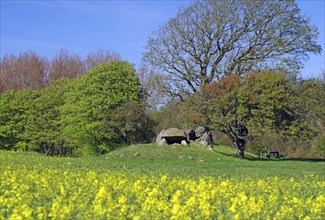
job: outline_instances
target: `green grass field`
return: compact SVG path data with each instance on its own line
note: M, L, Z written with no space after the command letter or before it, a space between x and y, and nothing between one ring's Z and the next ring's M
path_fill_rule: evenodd
M151 172L158 172L167 173L174 176L180 175L194 177L207 176L211 176L215 177L219 176L230 177L247 176L256 177L279 176L302 176L306 174L316 174L325 178L325 160L320 159L302 158L266 159L261 159L257 156L248 152L243 160L236 157L233 149L227 146L217 145L214 147L214 151L208 151L205 146L197 145L187 147L179 145L174 145L162 147L154 144L148 144L146 145L133 145L116 150L104 155L91 157L72 158L48 157L40 154L27 152L12 152L0 151L4 158L1 165L8 164L23 165L30 166L41 163L45 166L49 166L60 167L68 161L72 163L70 167L63 167L64 169L75 168L101 170L120 169L132 171L137 171L146 173Z
M132 167L140 169L157 170L162 170L169 173L177 175L181 174L193 176L225 176L229 177L238 176L251 176L255 177L272 176L294 176L308 174L315 174L325 176L325 160L318 159L296 158L272 159L261 159L257 156L250 153L246 153L246 159L241 159L235 156L233 148L217 145L214 147L214 151L208 151L205 146L197 145L187 147L176 145L162 147L155 145L135 145L117 150L98 158L100 160L104 160L118 162L133 169Z
M234 149L224 146L215 146L214 151L208 151L205 147L198 145L188 147L177 145L163 147L153 144L149 145L134 145L118 149L105 155L79 158L51 157L29 152L14 152L0 151L0 219L184 219L324 219L325 213L325 161L318 159L299 159L295 158L273 159L260 159L255 155L247 153L245 160L238 158L234 155Z

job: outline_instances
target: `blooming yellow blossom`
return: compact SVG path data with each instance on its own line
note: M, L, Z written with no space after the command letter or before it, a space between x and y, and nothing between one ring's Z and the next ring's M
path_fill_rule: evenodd
M136 172L132 173L125 170L95 170L73 168L73 164L67 163L70 169L60 170L63 168L47 167L41 164L32 167L8 165L1 166L0 175L0 219L115 219L293 219L322 219L325 215L325 197L324 193L325 181L317 175L307 175L302 178L281 178L277 177L257 178L222 178L204 177L196 179L189 177L173 177L167 174L155 173L148 175Z

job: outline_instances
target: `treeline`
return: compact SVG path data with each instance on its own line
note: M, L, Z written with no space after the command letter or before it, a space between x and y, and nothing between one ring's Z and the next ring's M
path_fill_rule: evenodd
M100 51L90 54L83 60L63 49L50 62L32 52L6 56L1 59L0 130L0 149L11 150L36 151L50 155L71 155L76 156L105 153L125 144L150 142L161 129L173 127L192 129L199 124L213 128L215 143L233 145L235 139L230 130L244 125L248 130L246 150L256 153L261 149L277 150L287 154L299 156L324 157L325 143L325 81L320 79L300 79L284 72L266 71L253 71L242 76L229 75L215 82L205 85L197 92L181 99L170 99L160 90L163 83L162 78L154 72L143 66L137 71L127 62L122 60L118 54ZM160 105L159 109L154 108L155 103ZM161 105L162 100L167 102Z
M98 64L109 61L118 60L122 60L119 54L112 52L100 50L94 53L90 53L83 59L76 55L69 52L68 50L62 49L50 60L45 57L40 56L33 52L25 52L18 55L12 54L3 56L1 59L0 66L1 71L0 76L0 93L9 90L17 91L24 89L34 89L38 90L43 88L48 85L53 81L61 78L68 79L79 77L91 69Z
M53 60L48 72L45 71L46 62L31 52L17 57L4 57L1 63L1 76L7 83L12 81L8 89L1 93L0 100L0 149L11 150L35 151L51 155L71 155L76 156L105 153L121 145L140 142L147 142L151 140L153 123L148 116L146 109L144 92L132 65L125 61L110 61L99 64L83 75L82 68L87 69L99 62L98 56L89 57L83 65L74 63L81 60L68 56L67 60L59 56ZM18 82L14 85L14 78L6 75L11 70L17 78ZM113 59L107 56L102 59ZM17 67L12 63L17 62Z

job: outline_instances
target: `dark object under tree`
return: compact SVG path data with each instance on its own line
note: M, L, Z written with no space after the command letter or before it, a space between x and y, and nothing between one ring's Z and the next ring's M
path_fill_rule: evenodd
M272 152L271 152L267 155L266 156L268 159L273 158L283 158L284 156L280 154L278 153L280 152L274 151Z

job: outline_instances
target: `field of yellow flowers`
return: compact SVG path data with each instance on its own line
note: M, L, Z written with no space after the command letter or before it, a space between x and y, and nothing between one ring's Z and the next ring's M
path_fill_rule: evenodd
M47 160L44 156L42 160L31 161L37 156L0 152L1 165L0 174L0 219L139 219L324 219L325 213L325 182L323 177L312 174L296 177L283 177L273 176L260 178L252 177L219 177L205 176L193 178L189 176L177 176L163 173L158 170L148 173L136 172L126 169L103 169L85 164L84 166L78 166L76 160L61 158Z

